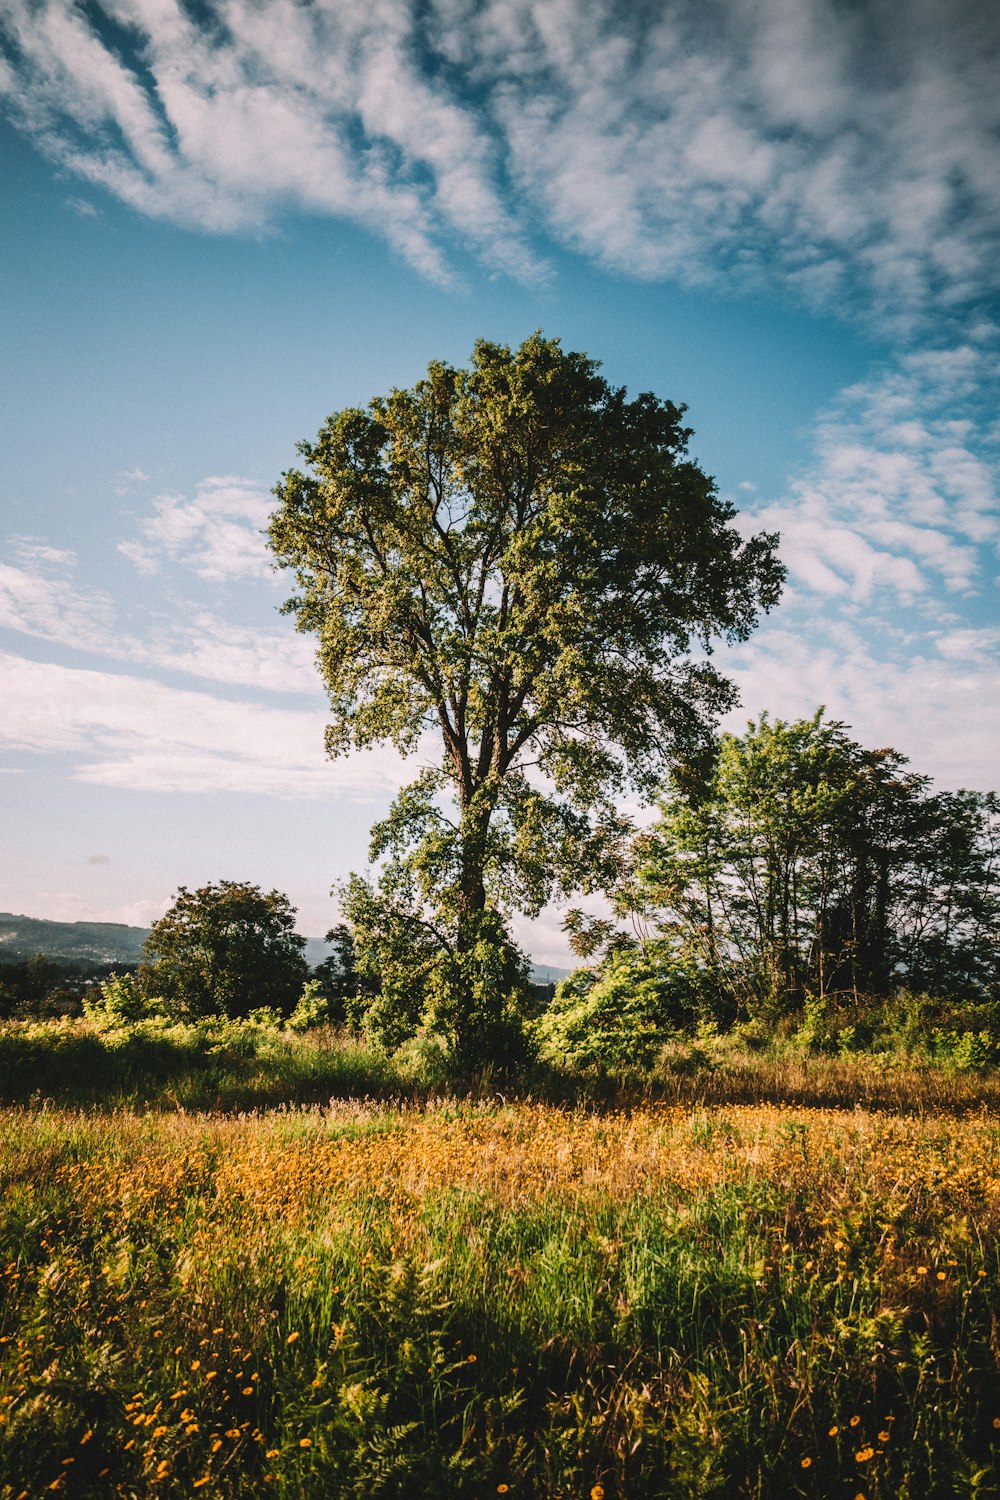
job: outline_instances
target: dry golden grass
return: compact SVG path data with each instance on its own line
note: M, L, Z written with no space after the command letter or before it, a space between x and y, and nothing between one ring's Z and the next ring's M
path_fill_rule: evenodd
M770 1078L776 1099L741 1100L750 1082L761 1091L766 1072L677 1076L689 1099L636 1099L630 1106L437 1099L422 1105L357 1100L253 1115L11 1108L0 1111L0 1291L0 1497L291 1496L583 1496L600 1490L608 1500L863 1495L865 1500L1000 1495L1000 1125L970 1090L926 1077L909 1113L886 1110L883 1077L878 1108L832 1108L785 1098L816 1080L816 1095L858 1083L856 1065L825 1071L790 1065ZM952 1102L945 1114L924 1107L939 1088Z

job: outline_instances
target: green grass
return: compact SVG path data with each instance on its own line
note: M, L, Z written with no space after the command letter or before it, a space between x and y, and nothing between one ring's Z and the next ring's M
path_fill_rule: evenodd
M214 1019L194 1024L149 1021L119 1026L102 1026L86 1021L0 1023L0 1103L54 1102L74 1106L236 1111L325 1102L332 1097L393 1095L409 1084L406 1076L383 1054L333 1032L301 1037L263 1025Z
M391 1057L344 1031L326 1027L301 1035L254 1022L213 1018L194 1023L153 1020L115 1026L83 1020L0 1022L0 1104L52 1104L73 1107L235 1112L323 1104L334 1098L404 1099L421 1102L456 1090L439 1051L429 1048ZM913 1113L959 1114L978 1109L1000 1110L1000 1070L926 1066L904 1055L827 1057L788 1048L749 1051L723 1038L706 1044L680 1042L665 1048L655 1069L611 1072L564 1069L539 1064L513 1080L501 1071L460 1086L461 1095L537 1098L569 1106L618 1107L639 1099L696 1104L781 1103Z
M300 1039L248 1026L143 1026L110 1032L82 1026L5 1027L0 1049L8 1095L49 1097L0 1109L0 1497L296 1497L524 1496L634 1500L721 1497L911 1500L1000 1495L1000 1129L995 1122L996 1075L865 1067L861 1061L717 1055L711 1067L678 1049L631 1093L622 1079L535 1077L549 1102L436 1095L424 1059L394 1064L330 1033Z

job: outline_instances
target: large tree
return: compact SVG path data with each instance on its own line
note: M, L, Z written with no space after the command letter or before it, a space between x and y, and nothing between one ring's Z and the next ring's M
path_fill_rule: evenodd
M330 755L388 740L406 754L433 735L440 751L375 832L372 855L388 859L379 899L381 952L409 943L421 962L413 967L439 981L437 1013L459 1049L472 1047L499 1001L482 975L495 971L499 987L510 982L510 965L496 959L500 914L515 909L535 913L553 895L597 879L615 821L614 802L628 784L652 788L671 759L693 764L704 754L716 716L734 702L735 690L710 660L713 640L746 638L760 612L776 602L782 577L772 535L742 538L712 480L688 457L683 408L645 393L633 399L601 378L596 362L536 333L516 350L480 340L467 370L433 362L420 383L330 416L315 441L299 445L306 468L284 474L269 534L275 556L296 575L298 589L290 604L300 629L314 634L333 713L326 740ZM354 907L364 909L364 891L355 885Z

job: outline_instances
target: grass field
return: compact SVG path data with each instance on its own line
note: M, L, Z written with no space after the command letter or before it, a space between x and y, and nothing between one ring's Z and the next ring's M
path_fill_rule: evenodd
M874 1069L871 1064L730 1062L711 1071L666 1066L643 1097L603 1082L557 1100L435 1097L369 1058L379 1097L364 1098L362 1060L348 1049L325 1065L359 1097L240 1113L262 1060L245 1044L242 1068L216 1050L213 1110L172 1107L163 1077L129 1072L129 1107L99 1109L54 1096L0 1109L3 1216L0 1232L0 1496L48 1496L560 1496L571 1497L830 1496L884 1500L1000 1495L1000 1133L994 1112L997 1079ZM321 1046L289 1043L271 1073L318 1087ZM24 1031L0 1039L8 1048L41 1045ZM31 1081L13 1078L6 1054L8 1098Z

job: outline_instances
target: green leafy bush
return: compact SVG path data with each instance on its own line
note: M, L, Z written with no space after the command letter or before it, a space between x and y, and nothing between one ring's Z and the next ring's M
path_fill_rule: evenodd
M330 1002L323 993L322 980L314 979L307 982L303 989L295 1008L285 1024L294 1032L305 1032L315 1027L328 1023L330 1019Z
M1000 1038L988 1030L972 1031L952 1031L936 1030L933 1035L934 1049L938 1060L960 1071L978 1071L1000 1064Z
M558 985L552 1004L536 1024L541 1053L547 1060L612 1068L648 1064L659 1048L677 1032L693 1025L698 1017L699 992L695 981L684 965L662 948L654 948L644 954L636 949L611 953L589 983L579 969Z
M83 1006L86 1017L93 1022L114 1025L133 1023L162 1014L161 1001L149 995L147 988L136 973L112 973L104 983L85 996Z

